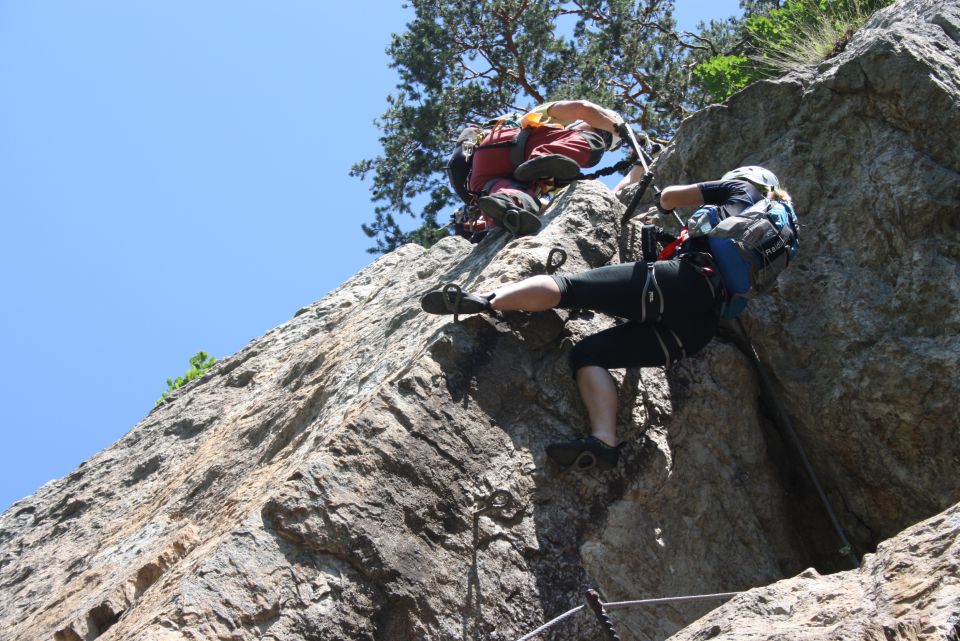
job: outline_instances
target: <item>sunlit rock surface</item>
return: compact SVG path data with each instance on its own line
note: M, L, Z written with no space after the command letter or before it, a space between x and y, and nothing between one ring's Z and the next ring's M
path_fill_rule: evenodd
M787 638L805 641L844 639L878 641L956 640L960 636L960 504L911 528L878 546L876 554L868 554L859 570L821 576L812 568L795 577L740 595L673 637L671 641L717 640L762 641Z
M916 1L894 5L871 20L841 54L814 69L756 85L688 120L655 167L658 185L712 179L738 164L763 164L776 171L795 198L802 221L801 254L773 294L752 303L742 322L760 361L731 328L704 351L673 368L620 371L620 431L628 443L619 469L604 473L560 472L543 458L546 443L583 434L586 420L567 362L572 342L615 321L598 315L566 311L473 316L458 322L420 312L419 296L449 281L475 292L543 271L552 248L566 250L565 272L634 259L636 225L621 228L622 205L599 183L576 183L556 199L538 236L511 241L500 232L475 245L450 237L428 251L409 245L376 261L340 287L174 394L117 443L0 515L0 639L82 640L515 639L582 602L585 589L596 586L607 600L731 591L764 586L814 567L822 574L850 568L850 557L960 501L957 442L960 154L953 138L960 129L960 21L956 4ZM942 551L891 542L857 572L817 578L809 573L779 584L793 603L866 584L867 576L907 576L898 563L917 569L916 596L897 602L892 589L851 588L852 606L823 608L838 625L863 619L867 602L894 603L899 620L922 620L935 600L940 622L960 616L949 578L956 578L955 512L921 527ZM623 639L662 640L708 612L717 602L617 610L616 621ZM780 637L801 638L806 619L761 606L756 590L725 605L754 619L741 635L753 639L767 616ZM802 445L852 548L843 546L803 467L791 433ZM594 638L600 632L590 616L577 615L551 628L552 639ZM934 623L905 633L900 638L935 638L948 624ZM718 623L690 634L731 638L742 633Z

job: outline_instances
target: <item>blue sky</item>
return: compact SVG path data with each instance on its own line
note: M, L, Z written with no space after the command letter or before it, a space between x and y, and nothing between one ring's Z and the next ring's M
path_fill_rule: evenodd
M0 347L0 510L71 470L127 432L144 417L164 389L166 378L181 375L198 349L225 358L331 290L372 260L359 225L372 217L367 185L346 175L352 163L379 153L374 119L383 111L396 79L384 51L392 32L401 32L409 15L400 2L224 1L189 2L0 0ZM678 0L677 14L681 27L692 28L697 20L738 13L736 1Z

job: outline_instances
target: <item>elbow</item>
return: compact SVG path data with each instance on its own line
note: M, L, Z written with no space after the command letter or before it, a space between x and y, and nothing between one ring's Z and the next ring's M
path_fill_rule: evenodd
M599 106L589 101L588 100L575 100L563 101L557 105L562 105L569 115L576 119L588 120L603 112Z
M675 209L682 206L678 197L678 193L679 189L675 186L669 186L660 193L660 204L663 209L668 210Z
M668 187L661 192L660 199L660 204L663 209L669 210L703 205L704 199L697 184L691 185L673 185Z
M588 110L595 109L596 105L589 101L579 99L575 100L565 101L566 104L573 108L580 110Z

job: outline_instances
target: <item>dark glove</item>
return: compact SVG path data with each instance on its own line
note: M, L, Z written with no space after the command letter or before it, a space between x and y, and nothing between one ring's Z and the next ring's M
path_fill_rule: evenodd
M638 133L631 128L627 122L623 121L616 124L616 133L629 148L634 156L636 152L632 142L636 140L637 146L642 147L648 142L648 135L642 131Z
M619 137L626 142L630 140L630 134L629 125L624 121L622 120L616 124L615 127L616 132Z

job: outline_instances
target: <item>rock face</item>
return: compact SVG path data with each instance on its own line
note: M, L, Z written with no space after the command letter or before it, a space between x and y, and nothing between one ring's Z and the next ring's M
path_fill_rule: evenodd
M874 16L842 52L813 71L754 86L685 122L658 170L664 182L681 182L721 174L729 165L762 164L775 170L792 194L801 213L801 259L783 275L779 297L769 297L753 306L745 322L754 344L771 373L770 382L789 413L819 473L831 480L831 499L856 542L865 550L906 526L939 511L960 498L960 441L953 437L960 420L960 379L956 376L960 358L960 158L954 134L960 131L960 5L955 2L915 0L895 4Z
M736 164L761 163L776 171L794 194L803 223L801 257L783 276L779 291L752 304L743 322L761 363L760 371L739 344L721 339L675 368L619 372L621 434L630 442L619 468L604 474L559 473L544 460L544 444L583 433L585 418L566 359L572 342L615 321L597 315L565 312L469 316L459 323L420 312L418 297L448 281L477 292L539 272L554 246L567 251L566 272L634 259L634 228L620 228L622 206L602 184L575 183L554 201L539 235L514 241L495 233L478 246L450 237L428 251L409 245L375 262L339 288L179 391L116 444L0 515L0 639L55 641L321 639L515 639L581 602L585 588L597 586L607 600L740 590L770 583L813 566L826 573L850 567L784 428L794 428L850 540L859 552L960 500L958 425L958 219L960 155L948 132L960 132L959 9L918 0L893 6L874 18L841 55L806 73L758 84L687 121L656 167L659 184L714 178ZM623 639L663 640L718 604L701 603L619 611L616 620ZM554 639L594 638L599 630L588 617L571 617L550 632ZM938 571L956 577L955 548L946 544ZM806 574L788 585L794 596L814 579ZM764 609L740 596L729 607ZM913 636L927 639L943 627L921 628Z
M960 638L960 504L880 544L875 554L866 555L860 570L821 576L811 569L794 578L742 594L673 637L670 641L691 641L703 639L748 641L786 638L808 641L841 639L898 640Z

